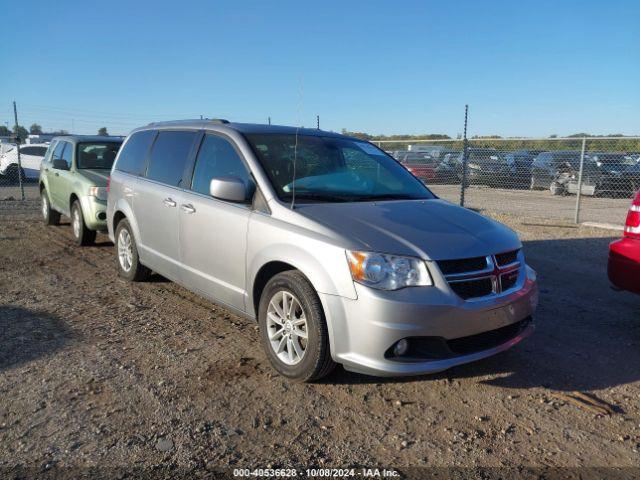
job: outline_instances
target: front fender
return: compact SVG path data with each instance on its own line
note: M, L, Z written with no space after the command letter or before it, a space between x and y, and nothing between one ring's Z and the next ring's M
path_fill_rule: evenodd
M342 296L356 300L357 296L346 258L345 249L331 242L325 237L274 219L260 214L255 214L251 217L247 239L247 270L246 274L247 282L246 288L247 292L252 292L256 277L261 268L272 261L283 262L291 265L303 273L319 293Z

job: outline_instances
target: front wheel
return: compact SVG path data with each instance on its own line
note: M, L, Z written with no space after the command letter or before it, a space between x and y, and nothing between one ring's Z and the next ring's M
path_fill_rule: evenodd
M58 225L60 220L60 213L52 209L51 206L46 189L43 188L41 192L41 209L44 223L47 225Z
M258 312L258 318L263 346L272 365L280 374L295 381L306 382L317 380L329 374L336 365L331 358L327 327L322 308L317 293L301 272L292 270L280 273L272 278L265 287L261 296Z
M115 233L116 242L117 264L119 276L127 280L136 282L146 280L150 275L150 270L139 262L137 246L129 223L125 218L118 223Z
M88 229L84 221L82 210L79 200L75 200L71 209L71 221L74 239L77 244L81 246L85 246L94 243L96 236L96 231Z

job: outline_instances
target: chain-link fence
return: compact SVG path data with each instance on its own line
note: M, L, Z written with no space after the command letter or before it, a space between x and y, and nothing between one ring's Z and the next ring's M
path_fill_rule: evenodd
M640 188L640 137L613 137L601 138L587 137L583 138L510 139L485 138L481 139L424 141L385 141L375 142L402 163L442 198L476 209L533 218L616 224L623 224L633 193Z
M18 145L11 141L2 141L0 144L0 200L25 200L38 198L38 180L41 162L45 155L48 145L46 144L26 144Z
M640 189L640 137L512 139L487 138L463 140L423 140L373 141L402 163L442 198L475 209L532 218L616 224L623 224L629 204L634 192ZM18 147L12 143L0 143L0 200L38 199L38 179L40 164L47 148L47 144L25 144Z

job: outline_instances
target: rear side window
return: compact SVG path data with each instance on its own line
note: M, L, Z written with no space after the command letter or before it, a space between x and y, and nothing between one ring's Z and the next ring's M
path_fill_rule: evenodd
M133 134L125 144L118 158L115 168L117 170L135 175L142 175L144 172L145 159L156 132L152 130L145 130Z
M185 169L186 164L195 139L198 133L194 131L161 131L153 145L149 163L147 170L147 178L172 186L180 186Z
M194 171L191 189L196 192L207 195L210 193L210 182L213 178L230 177L235 177L243 180L247 186L250 178L248 172L238 153L228 141L220 137L213 135L206 135L198 153Z
M34 146L27 146L29 147L24 147L20 148L21 155L22 154L26 155L39 156L44 156L46 152L46 147Z

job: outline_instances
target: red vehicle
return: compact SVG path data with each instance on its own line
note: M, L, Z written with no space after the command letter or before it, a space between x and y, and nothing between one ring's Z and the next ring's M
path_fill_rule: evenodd
M610 244L608 271L610 281L618 288L640 294L640 192L639 190L631 206L627 218L623 238Z
M436 179L436 173L435 168L438 162L429 155L422 152L402 152L396 159L415 176L423 181L428 181Z

